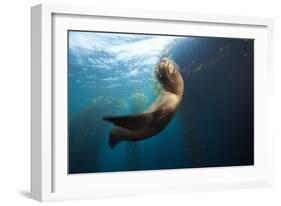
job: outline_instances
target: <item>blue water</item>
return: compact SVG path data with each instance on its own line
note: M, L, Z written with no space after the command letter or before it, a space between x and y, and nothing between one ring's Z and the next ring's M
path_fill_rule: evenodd
M185 168L250 165L254 165L254 152L253 148L254 138L253 130L254 94L254 40L248 39L219 38L211 37L191 37L91 32L69 31L68 72L68 115L69 119L68 164L68 173L85 173ZM185 84L184 98L181 105L172 121L162 132L149 139L135 142L122 142L112 149L109 145L109 132L113 125L101 119L106 115L121 115L142 112L157 98L157 82L154 76L154 68L162 57L169 57L179 65Z

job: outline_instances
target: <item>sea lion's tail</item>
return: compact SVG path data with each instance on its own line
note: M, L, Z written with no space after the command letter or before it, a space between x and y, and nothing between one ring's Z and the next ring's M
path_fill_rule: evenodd
M111 148L114 148L120 141L121 143L121 140L117 138L114 138L110 137L109 140L109 144Z
M121 139L116 131L116 130L120 130L119 129L118 127L114 127L110 130L109 139L109 144L111 148L114 148L118 143L122 141L122 139Z

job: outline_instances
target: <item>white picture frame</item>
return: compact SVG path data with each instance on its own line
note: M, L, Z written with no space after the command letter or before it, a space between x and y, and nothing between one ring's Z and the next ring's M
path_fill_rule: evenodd
M40 201L46 201L76 199L152 193L167 193L183 191L201 191L219 189L228 189L258 187L268 187L273 185L273 177L272 144L273 138L267 127L269 117L268 112L273 71L273 19L265 18L194 14L184 13L164 13L148 11L118 10L107 8L95 8L79 6L48 4L41 4L31 8L31 68L32 78L31 92L32 96L31 103L32 112L31 117L31 197ZM255 50L255 158L255 166L189 169L167 170L156 171L112 173L89 175L77 175L70 177L65 172L66 161L65 138L59 138L60 134L65 135L63 128L65 124L63 117L65 113L58 114L56 108L62 108L64 100L59 98L67 98L64 85L65 77L65 55L66 50L64 46L65 30L70 28L87 29L93 25L97 28L110 30L108 25L112 25L111 31L127 31L140 32L155 31L154 23L174 25L179 34L185 34L230 37L249 37L257 39ZM192 24L194 28L194 33L180 29ZM106 23L98 24L95 19L105 19ZM130 28L136 21L140 25L136 28ZM113 22L117 20L122 23L117 26ZM166 31L161 29L160 33ZM59 71L58 66L62 66Z

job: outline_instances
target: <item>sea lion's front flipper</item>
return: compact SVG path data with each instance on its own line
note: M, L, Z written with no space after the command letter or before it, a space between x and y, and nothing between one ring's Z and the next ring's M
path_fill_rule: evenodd
M158 114L162 112L162 110L157 110L157 111L149 113L143 113L134 115L126 116L107 116L103 117L103 121L104 120L111 122L120 127L122 127L131 130L140 130L146 127Z

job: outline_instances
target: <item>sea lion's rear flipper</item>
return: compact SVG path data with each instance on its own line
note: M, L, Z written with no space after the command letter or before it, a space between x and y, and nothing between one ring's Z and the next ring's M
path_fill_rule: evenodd
M111 122L120 127L122 127L131 130L140 130L144 128L154 119L156 118L154 117L158 115L163 112L161 111L163 110L157 110L157 111L149 113L143 113L134 115L126 116L107 116L103 117L103 121L104 120Z

